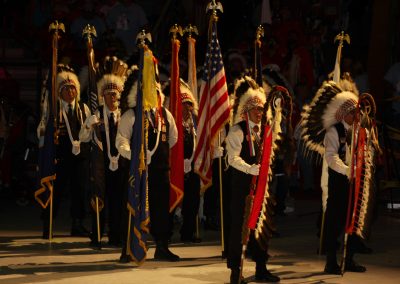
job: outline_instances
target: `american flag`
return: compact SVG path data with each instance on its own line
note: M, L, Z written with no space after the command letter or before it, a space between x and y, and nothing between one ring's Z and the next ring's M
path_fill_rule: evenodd
M198 123L198 128L197 145L194 157L195 170L201 178L202 184L202 192L212 184L212 172L213 146L217 146L219 130L224 127L225 123L229 120L230 112L229 97L227 87L225 74L221 52L217 36L217 22L213 21L211 24L209 39L204 67L204 71L200 87L200 101Z

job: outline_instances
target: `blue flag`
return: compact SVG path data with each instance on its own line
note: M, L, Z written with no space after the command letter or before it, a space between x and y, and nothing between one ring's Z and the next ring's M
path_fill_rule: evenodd
M141 47L140 55L139 72L135 118L135 122L133 126L133 133L131 139L131 160L129 174L128 197L128 208L131 215L131 220L128 235L128 244L127 251L135 262L139 265L143 263L146 258L147 250L146 242L149 235L149 224L150 220L147 194L148 190L147 185L147 174L146 155L147 143L146 135L145 118L143 114L143 96L142 87L143 67L144 51Z
M39 178L40 188L36 190L34 194L35 198L40 205L45 209L49 204L50 200L53 190L53 182L56 178L55 171L55 152L56 154L54 138L55 128L55 120L54 111L52 108L53 104L52 91L52 73L50 68L50 73L48 77L47 84L48 84L44 99L47 102L44 102L44 107L42 111L47 112L47 116L45 114L43 123L45 123L44 136L42 137L43 141L39 148L39 159L38 163L39 169Z

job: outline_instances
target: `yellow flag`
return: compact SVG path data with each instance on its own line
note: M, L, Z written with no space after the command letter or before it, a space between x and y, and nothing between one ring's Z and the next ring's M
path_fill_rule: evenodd
M143 71L142 84L143 82L143 106L144 110L148 110L152 108L157 106L157 88L155 72L155 59L150 49L146 49L144 54Z

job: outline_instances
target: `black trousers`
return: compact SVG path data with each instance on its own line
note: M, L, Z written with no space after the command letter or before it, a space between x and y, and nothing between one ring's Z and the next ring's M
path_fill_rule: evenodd
M252 176L243 173L237 170L232 168L231 177L231 189L232 191L230 207L230 223L229 242L227 254L227 267L234 270L240 268L240 264L242 251L242 232L245 210L245 201L249 192ZM267 251L261 248L254 238L253 232L250 236L248 244L250 250L252 254L252 259L255 261L257 266L266 264L268 257Z
M199 208L200 200L200 178L194 171L190 171L184 175L184 195L182 205L182 209L183 223L180 230L181 238L184 239L190 239L194 237L196 230L196 220Z
M219 206L220 194L220 188L219 163L219 159L213 159L212 168L212 186L211 186L205 191L204 195L204 199L203 212L207 219L208 218L214 218L218 216L218 212L220 205Z
M69 153L57 161L56 170L56 179L54 183L53 198L53 220L57 217L61 202L64 196L68 196L70 200L70 215L73 220L81 220L85 218L86 208L86 196L88 184L89 168L89 160L81 157L81 154L76 156L71 153ZM48 228L49 223L48 223L50 212L50 206L42 210L42 217L44 224L44 229Z
M150 222L150 232L156 242L159 241L168 241L172 234L171 217L171 213L169 213L169 202L170 188L169 171L165 169L160 169L153 167L152 168L150 164L148 174L148 192L149 200Z
M120 168L116 171L111 171L107 169L106 172L106 203L108 210L108 225L109 229L108 236L110 241L118 243L122 241L122 224L121 220L122 214L122 210L124 210L123 201L122 203L123 198L122 197L124 189L122 185Z
M325 246L328 258L332 259L336 256L337 242L339 237L344 233L346 222L349 198L349 183L346 176L329 169L328 192L327 206L325 216ZM347 257L350 258L354 255L354 248L360 240L356 235L350 235L348 239L347 248Z
M122 170L120 165L117 171L111 171L107 168L105 171L105 189L104 208L100 212L100 235L102 236L104 232L105 223L107 218L108 224L108 237L110 242L119 243L123 240L122 216L123 212L126 208L126 201L123 205L123 195L124 191L127 191L127 188L123 188L123 184L128 184L123 183L122 174L123 168ZM94 236L97 240L97 216L96 211L92 209L92 231ZM108 164L105 165L108 167Z
M128 199L128 188L129 172L129 168L130 160L128 160L120 156L120 160L121 170L120 174L121 184L121 203L122 201L121 208L121 223L122 245L122 250L121 255L126 255L127 247L127 238L128 230L129 216L129 212L127 207Z

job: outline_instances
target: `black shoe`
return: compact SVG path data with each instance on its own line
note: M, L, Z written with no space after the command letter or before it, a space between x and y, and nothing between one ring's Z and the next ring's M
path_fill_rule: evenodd
M88 237L89 233L82 225L73 225L71 229L71 236L78 237Z
M155 260L176 262L180 260L180 256L176 255L170 251L167 245L163 245L161 246L157 245L155 252L154 257Z
M243 276L240 276L240 270L232 269L231 271L230 280L230 284L246 284L248 283L244 280ZM239 276L240 278L240 283L239 280Z
M46 239L49 240L50 238L50 236L49 231L45 231L47 230L43 231L42 238L42 239ZM53 234L52 237L53 239Z
M324 271L325 273L329 274L340 275L342 274L340 266L336 264L326 264Z
M119 259L119 263L128 263L132 261L132 257L131 256L126 254L122 254Z
M255 277L256 282L262 281L263 282L279 282L280 280L280 278L279 277L274 275L269 271L267 269L263 269L261 270L256 270Z
M358 264L356 263L352 260L345 263L345 271L354 272L356 272L361 273L366 271L366 267Z
M96 250L101 250L101 242L99 242L96 240L91 240L91 243L90 241L89 246Z

